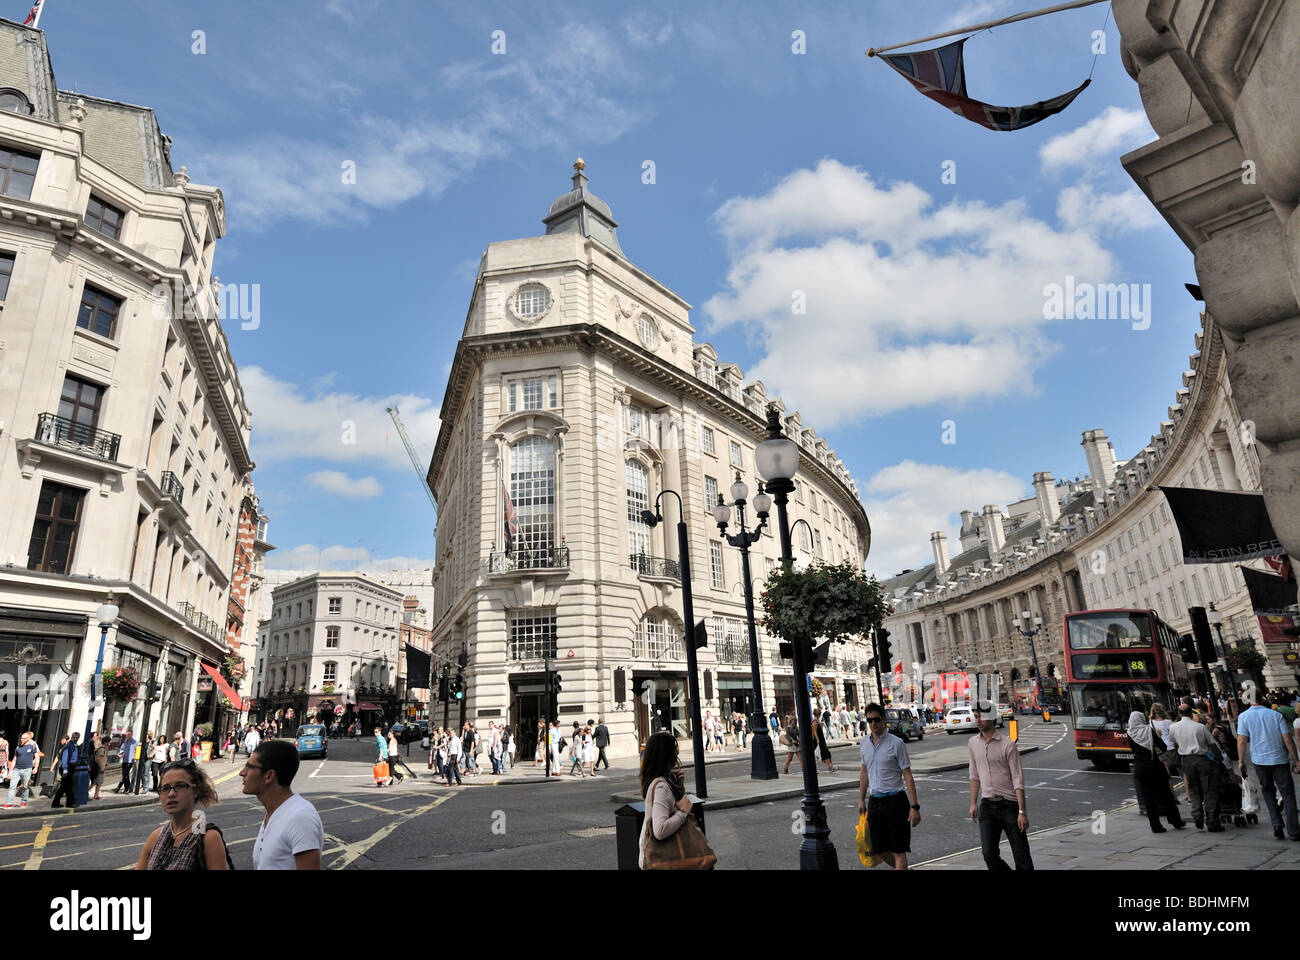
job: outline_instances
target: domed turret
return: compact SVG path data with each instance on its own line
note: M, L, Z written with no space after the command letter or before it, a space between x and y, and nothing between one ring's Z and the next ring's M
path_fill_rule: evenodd
M573 165L575 172L572 178L573 188L553 202L544 221L547 235L573 232L597 241L621 257L627 258L620 247L616 232L617 224L608 205L589 190L585 173L585 162L580 156Z

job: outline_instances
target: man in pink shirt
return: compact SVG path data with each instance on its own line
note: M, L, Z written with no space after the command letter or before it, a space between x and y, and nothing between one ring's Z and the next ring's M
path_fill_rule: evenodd
M979 824L983 856L990 871L1010 871L1010 867L1000 856L999 848L1001 833L1006 832L1017 870L1034 870L1026 833L1028 825L1024 778L1016 745L996 730L997 704L983 699L975 705L979 735L969 740L970 818Z

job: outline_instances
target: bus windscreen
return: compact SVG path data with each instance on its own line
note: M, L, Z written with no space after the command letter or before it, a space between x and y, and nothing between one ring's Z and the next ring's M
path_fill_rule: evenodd
M1151 617L1140 613L1110 612L1097 612L1073 615L1067 620L1071 650L1125 649L1157 646L1152 632Z

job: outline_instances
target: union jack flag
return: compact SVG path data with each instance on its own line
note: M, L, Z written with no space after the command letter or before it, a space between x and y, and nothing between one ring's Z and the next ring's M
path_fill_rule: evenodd
M505 548L505 554L511 554L518 534L515 507L504 481L502 486L504 509L503 513Z
M1069 92L1048 100L1024 106L1006 107L995 106L970 98L967 94L964 72L964 44L967 38L933 49L897 55L885 55L880 58L903 76L921 93L969 120L991 130L1008 131L1027 127L1064 110L1090 82L1087 78L1082 84Z
M45 0L35 0L34 4L31 9L23 25L33 25L39 16L40 9L44 1Z

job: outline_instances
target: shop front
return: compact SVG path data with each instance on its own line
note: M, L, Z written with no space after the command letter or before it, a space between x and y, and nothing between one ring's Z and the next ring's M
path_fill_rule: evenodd
M510 679L510 703L508 715L509 723L516 732L516 756L523 760L531 760L535 758L539 732L539 723L544 719L556 719L547 717L546 676L543 672L513 674ZM436 723L441 723L441 713L434 717Z
M717 689L720 715L727 721L729 731L733 713L741 713L746 719L747 726L752 723L752 715L754 711L753 686L752 675L747 674L730 676L720 675L717 679Z
M18 743L22 732L31 731L42 751L50 758L56 753L60 736L70 732L67 728L76 686L75 657L87 633L88 622L86 616L13 608L0 608L0 728L12 751Z
M795 705L793 681L793 676L776 674L773 679L774 700L776 705L776 711L783 726L786 717L795 715Z
M653 733L661 731L671 732L678 739L688 739L691 735L688 711L688 694L685 674L662 671L638 671L633 674L633 688L636 707L636 729L639 748L643 748L646 742Z

